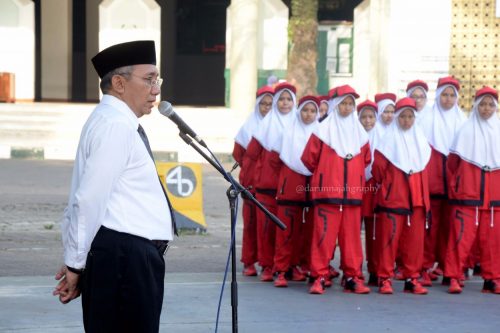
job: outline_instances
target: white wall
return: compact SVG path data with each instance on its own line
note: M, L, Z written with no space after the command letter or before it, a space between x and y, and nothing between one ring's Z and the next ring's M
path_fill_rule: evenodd
M354 76L355 86L363 97L367 96L372 99L375 93L388 91L396 93L400 97L404 96L407 83L416 79L421 79L427 82L430 89L429 99L433 98L437 79L448 74L451 24L451 0L423 0L417 1L395 0L365 0L354 10Z

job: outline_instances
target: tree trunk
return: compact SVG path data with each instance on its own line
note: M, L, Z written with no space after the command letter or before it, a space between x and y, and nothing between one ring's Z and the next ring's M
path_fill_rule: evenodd
M318 25L317 20L318 4L318 0L292 0L291 4L292 14L289 25L289 40L290 46L288 60L287 81L295 85L297 89L297 96L316 95L317 79L316 65L317 59L317 35Z

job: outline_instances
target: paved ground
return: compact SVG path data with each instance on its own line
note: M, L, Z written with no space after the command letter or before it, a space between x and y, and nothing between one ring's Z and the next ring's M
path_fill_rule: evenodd
M61 242L58 222L67 199L72 162L16 160L0 160L0 332L82 332L80 304L79 300L63 306L51 295L55 282L52 276L61 263ZM244 278L238 275L239 289L239 332L246 332L396 332L497 332L500 324L500 296L481 293L482 281L476 277L469 281L463 295L448 295L445 287L438 285L432 288L428 296L403 295L401 282L395 282L396 293L390 297L374 293L367 295L343 294L337 282L324 295L314 296L307 293L308 286L304 283L292 283L289 289L274 288L272 284L258 282L256 278ZM161 320L161 332L213 332L221 283L228 249L229 225L225 193L226 185L207 165L204 170L205 212L209 231L203 235L185 235L177 239L168 254L164 309ZM231 332L230 290L226 288L222 305L219 332ZM242 233L239 221L238 236Z

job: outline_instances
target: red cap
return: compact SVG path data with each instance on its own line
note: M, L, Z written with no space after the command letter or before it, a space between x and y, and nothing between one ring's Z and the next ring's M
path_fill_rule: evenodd
M427 93L428 91L428 87L427 83L421 80L415 80L413 81L408 83L406 90L407 92L412 88L416 87L420 87L424 89Z
M337 87L333 87L335 88L330 89L327 96L328 96L328 100L329 99L333 98L336 94Z
M347 85L343 85L335 88L329 91L329 99L343 96L350 95L354 96L354 98L359 98L359 96L355 90L351 86Z
M317 97L320 102L325 101L327 101L328 103L329 97L328 95L320 95L322 96L317 96Z
M382 100L387 99L389 99L393 101L394 102L396 102L396 98L397 98L395 94L391 93L380 93L375 95L375 102L377 103Z
M415 100L409 97L404 97L397 101L397 102L395 106L396 112L401 109L406 108L408 107L413 109L416 110L416 105Z
M453 85L457 90L458 92L460 89L460 85L459 81L451 76L447 76L447 77L440 78L438 81L437 88L438 88L445 85Z
M267 85L262 87L257 90L256 97L258 97L265 94L269 94L274 95L274 90L271 86L267 86Z
M366 100L364 101L358 105L357 106L357 111L360 112L364 108L373 108L376 114L377 112L377 104L372 101L368 100Z
M484 87L476 91L475 97L476 101L479 97L486 95L490 95L493 96L498 102L498 94L497 90L487 86L484 86Z
M275 86L274 91L275 94L282 90L287 89L291 91L295 94L296 94L296 87L291 84L287 82L283 82Z
M308 95L303 97L299 100L298 106L307 101L314 102L319 106L320 102L320 99L319 101L318 97L312 95Z

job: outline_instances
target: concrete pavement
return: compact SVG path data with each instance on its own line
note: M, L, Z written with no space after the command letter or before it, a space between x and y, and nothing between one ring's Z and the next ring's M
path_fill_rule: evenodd
M331 332L404 332L412 333L435 332L497 332L500 321L500 295L481 294L482 281L476 278L468 282L462 295L451 295L446 293L446 287L438 285L430 288L430 294L425 296L403 294L403 282L395 282L395 295L382 295L374 293L367 295L344 294L337 282L323 295L308 295L306 283L291 283L288 289L275 288L272 283L264 283L253 277L238 276L239 295L238 318L239 332L274 332L278 333ZM52 277L43 276L39 277L0 277L0 332L46 333L62 333L83 332L80 299L63 306L51 293L55 283ZM222 273L170 273L166 275L165 296L161 321L161 332L191 333L214 332ZM226 284L218 332L231 332L230 287Z

